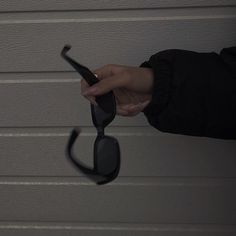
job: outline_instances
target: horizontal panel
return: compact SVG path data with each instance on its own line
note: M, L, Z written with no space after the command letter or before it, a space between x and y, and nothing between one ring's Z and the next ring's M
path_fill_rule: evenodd
M0 72L41 71L72 71L72 69L60 56L60 52L65 43L70 43L73 47L70 54L78 59L82 64L88 65L92 69L110 63L114 63L132 65L139 65L157 51L169 48L181 48L201 51L218 50L222 48L234 45L236 38L235 26L236 22L236 16L224 16L204 17L193 16L183 17L143 17L111 18L67 19L25 20L0 22L0 48L1 54L5 56L0 58Z
M202 138L198 138L176 135L166 135L151 128L137 128L108 128L106 133L117 138L120 144L122 161L121 165L120 176L182 176L191 177L195 176L202 177L236 177L235 167L236 165L236 141L231 141ZM10 129L7 131L2 129L0 135L0 148L1 152L0 165L0 176L82 176L82 174L74 168L68 160L65 154L65 150L68 139L69 129L56 130L52 129L44 130L38 129L19 132L15 132ZM94 128L83 128L82 132L75 146L74 153L84 162L90 165L93 165L93 145L96 135Z
M207 0L203 1L195 0L145 0L147 1L141 0L120 0L116 1L96 0L79 1L73 0L66 1L50 0L43 0L39 1L35 0L24 0L20 3L16 0L3 0L0 4L0 8L2 12L5 11L38 11L61 10L76 10L99 9L114 9L147 8L174 7L183 7L206 6L215 6L236 5L234 0Z
M235 16L236 5L229 7L225 6L219 7L220 6L212 7L204 7L188 8L186 11L186 8L166 8L158 9L154 8L144 9L131 9L121 10L121 9L90 11L89 10L83 11L54 11L36 12L32 11L28 12L10 12L0 13L0 24L8 24L33 23L39 22L43 23L46 22L48 23L56 21L63 21L67 22L70 20L74 20L75 22L79 21L77 20L90 22L97 21L101 22L108 21L120 21L125 19L136 20L134 19L141 20L150 19L151 16L154 19L160 19L164 20L171 19L178 17L184 19L187 17L204 18L204 19L211 18L229 17Z
M68 232L70 236L78 236L78 234L82 234L84 236L122 236L126 235L133 236L154 236L158 235L167 236L197 236L195 235L204 236L233 236L236 232L236 227L227 225L228 226L196 225L173 225L169 224L165 225L154 225L150 224L146 225L140 224L137 225L133 224L93 224L95 223L87 224L78 224L40 223L35 224L31 223L24 223L14 222L12 223L0 223L0 234L3 236L46 236L48 235L53 236L63 236L68 234Z
M197 179L193 180L163 179L153 179L141 180L132 178L129 180L124 178L124 182L118 182L104 186L98 186L82 183L76 186L67 182L65 185L57 183L38 182L37 184L26 182L0 182L0 206L1 208L0 221L23 221L78 222L117 223L121 222L132 223L145 223L196 224L236 224L236 179Z
M24 126L26 127L33 126L87 126L92 125L91 115L89 102L81 96L79 80L74 80L74 82L65 83L65 81L61 83L59 81L54 83L30 83L16 83L0 83L0 121L1 127L7 126L10 127L15 127ZM140 114L141 115L134 118L125 118L118 115L111 125L133 126L142 125L146 125L148 124L144 115Z

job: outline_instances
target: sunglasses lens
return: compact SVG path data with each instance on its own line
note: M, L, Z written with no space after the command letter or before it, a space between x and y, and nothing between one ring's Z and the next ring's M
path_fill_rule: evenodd
M95 167L98 173L102 175L107 175L111 174L119 169L120 165L120 154L119 145L116 139L111 137L105 136L96 140L95 149L95 156L94 154L95 160Z

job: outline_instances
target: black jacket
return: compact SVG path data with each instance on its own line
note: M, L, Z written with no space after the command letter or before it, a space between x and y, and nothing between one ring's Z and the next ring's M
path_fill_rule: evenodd
M143 67L148 67L153 69L154 77L154 85L151 103L145 108L144 113L151 125L160 130L166 132L190 135L229 139L236 139L236 47L222 49L220 55L213 53L200 53L189 51L172 49L160 52L152 56L149 60L141 65Z

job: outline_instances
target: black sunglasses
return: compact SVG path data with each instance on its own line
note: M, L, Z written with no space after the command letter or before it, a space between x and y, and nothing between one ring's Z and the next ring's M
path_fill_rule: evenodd
M96 97L96 101L98 106L91 104L91 111L92 119L93 123L97 130L97 137L94 144L94 167L92 168L89 167L80 162L74 155L72 151L75 142L77 138L80 133L80 129L73 129L68 142L66 149L67 155L74 165L80 170L88 177L99 185L104 184L110 182L115 179L118 175L120 168L120 150L118 141L113 137L105 135L104 132L105 127L111 123L115 117L116 113L116 104L114 95L112 91L110 92ZM87 83L91 86L99 81L95 75L86 67L80 64L66 54L70 50L71 46L66 45L61 52L61 56L74 67L75 70L85 79Z

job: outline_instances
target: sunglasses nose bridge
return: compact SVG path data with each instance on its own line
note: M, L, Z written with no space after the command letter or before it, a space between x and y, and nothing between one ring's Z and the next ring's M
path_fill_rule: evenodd
M104 132L104 127L99 127L101 126L97 127L96 126L97 132L97 136L102 137L105 135Z

